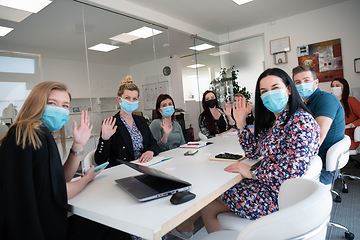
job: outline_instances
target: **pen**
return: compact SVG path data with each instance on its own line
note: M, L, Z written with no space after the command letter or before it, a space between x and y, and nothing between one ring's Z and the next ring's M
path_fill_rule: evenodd
M189 143L186 145L199 145L199 143Z

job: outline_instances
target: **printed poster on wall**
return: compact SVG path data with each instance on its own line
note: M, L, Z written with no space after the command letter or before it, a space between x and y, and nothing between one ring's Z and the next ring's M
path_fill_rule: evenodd
M317 72L317 76L320 82L326 82L331 81L336 77L343 78L343 68L342 59L341 44L340 39L333 39L335 40L326 41L307 45L303 46L297 47L298 63L300 65L306 65L310 66Z

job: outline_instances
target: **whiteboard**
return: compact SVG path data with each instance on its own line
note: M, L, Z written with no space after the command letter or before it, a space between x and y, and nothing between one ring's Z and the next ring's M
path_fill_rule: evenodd
M147 110L155 110L157 97L161 94L167 94L168 92L168 81L165 81L161 82L149 84L142 85L142 86L144 93L143 97L144 99L144 109Z

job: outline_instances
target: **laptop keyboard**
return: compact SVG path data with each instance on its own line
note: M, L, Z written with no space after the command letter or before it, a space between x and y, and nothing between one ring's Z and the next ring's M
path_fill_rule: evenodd
M169 191L182 187L184 187L184 184L161 178L149 175L142 174L144 175L140 175L133 177L135 178L143 183L148 186L159 192L164 192Z

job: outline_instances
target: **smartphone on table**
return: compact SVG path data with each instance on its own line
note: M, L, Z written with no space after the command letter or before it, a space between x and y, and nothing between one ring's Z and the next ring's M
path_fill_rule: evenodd
M196 154L198 152L197 148L196 150L189 150L183 154L186 156L188 156Z

